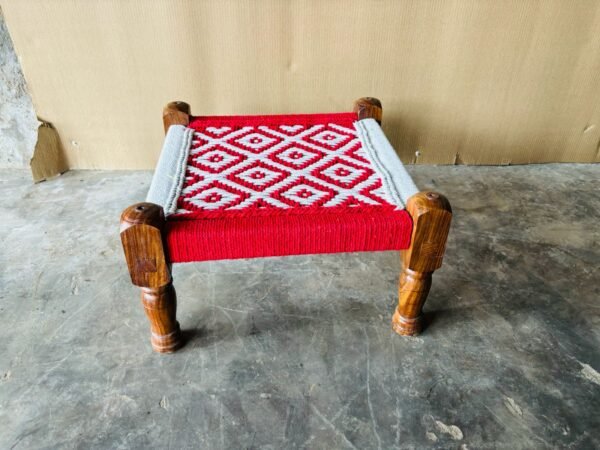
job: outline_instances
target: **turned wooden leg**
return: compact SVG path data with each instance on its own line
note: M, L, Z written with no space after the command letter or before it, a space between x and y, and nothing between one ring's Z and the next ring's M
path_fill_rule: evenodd
M353 112L357 113L359 120L370 118L375 119L381 126L382 116L382 106L381 102L377 98L371 97L364 97L355 101L354 104Z
M400 277L399 290L399 303L395 311L392 321L392 328L400 335L417 335L422 329L422 308L429 292L432 280L432 273L441 266L452 215L451 207L447 199L440 194L432 192L421 192L414 195L408 200L407 209L413 220L413 228L410 248L402 252L403 270Z
M153 349L158 352L171 352L177 349L181 343L181 336L179 324L176 320L176 295L172 282L170 266L166 255L163 237L165 223L165 219L162 207L151 203L139 203L129 207L121 214L121 238L127 263L133 284L141 288L142 303L151 325L151 341Z
M153 348L159 352L170 352L176 350L180 343L181 336L179 324L176 320L176 293L171 281L164 286L157 288L151 288L141 287L141 294L142 302L151 327L151 343Z

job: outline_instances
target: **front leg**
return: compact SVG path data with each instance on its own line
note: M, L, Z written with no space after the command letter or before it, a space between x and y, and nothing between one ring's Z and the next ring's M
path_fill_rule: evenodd
M127 263L133 284L140 287L142 302L151 327L151 343L154 350L158 352L171 352L177 349L181 343L181 334L179 324L176 319L176 296L172 281L170 267L165 250L163 236L165 224L165 219L162 207L151 203L139 203L128 208L121 214L121 238Z
M418 335L422 329L422 309L432 283L432 273L441 266L452 215L451 207L447 199L440 194L432 192L421 192L412 196L407 202L407 210L413 221L413 228L410 247L402 252L403 270L400 277L399 292L399 303L392 320L392 327L399 335Z

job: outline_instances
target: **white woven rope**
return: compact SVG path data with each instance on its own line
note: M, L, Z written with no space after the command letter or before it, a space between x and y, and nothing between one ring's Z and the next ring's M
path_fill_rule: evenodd
M377 122L373 119L366 119L355 122L355 127L362 144L363 149L369 158L373 166L382 179L384 189L388 198L392 200L392 203L401 208L405 208L407 202L410 197L418 192L418 189Z
M166 216L175 212L177 206L177 202L184 182L188 156L193 137L193 130L182 125L171 125L168 130L159 159L147 196L146 201L157 204L163 207Z

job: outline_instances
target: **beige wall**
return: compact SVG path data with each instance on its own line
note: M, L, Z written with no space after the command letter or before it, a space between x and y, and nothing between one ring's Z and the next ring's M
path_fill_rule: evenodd
M160 115L163 104L174 99L188 100L195 114L315 112L348 110L355 96L378 96L384 103L384 127L404 162L431 163L507 164L553 161L599 161L600 127L600 2L594 0L438 1L414 0L255 0L251 1L95 0L3 0L2 7L40 117L55 124L65 144L70 165L76 168L152 168L158 156L162 135Z

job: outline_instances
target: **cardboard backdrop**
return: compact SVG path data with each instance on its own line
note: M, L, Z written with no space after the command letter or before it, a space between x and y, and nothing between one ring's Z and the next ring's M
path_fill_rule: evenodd
M593 0L488 1L366 0L203 0L87 0L3 0L2 8L39 115L57 127L71 168L137 169L154 167L162 141L161 109L170 100L188 100L195 114L232 114L348 111L355 97L378 96L384 105L384 128L405 163L509 164L556 161L600 161L600 2Z

